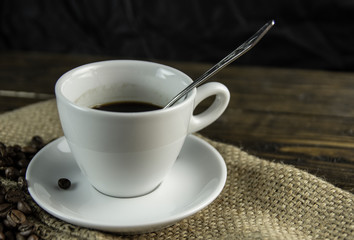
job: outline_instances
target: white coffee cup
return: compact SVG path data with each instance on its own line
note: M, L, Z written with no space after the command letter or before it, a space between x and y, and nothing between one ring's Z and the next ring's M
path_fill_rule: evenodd
M205 84L189 93L186 98L182 99L170 108L144 112L125 113L104 111L92 109L93 105L121 101L139 101L152 103L161 106L166 105L170 99L193 81L187 75L173 68L163 65L150 62L126 60L115 60L92 63L78 67L64 74L56 83L55 90L60 119L64 134L75 159L81 170L91 184L99 191L110 196L121 197L133 197L146 194L158 187L170 170L177 158L187 135L203 128L215 121L224 111L228 104L230 95L228 89L222 84L213 82ZM193 115L193 111L200 102L213 94L217 97L208 109L197 115Z

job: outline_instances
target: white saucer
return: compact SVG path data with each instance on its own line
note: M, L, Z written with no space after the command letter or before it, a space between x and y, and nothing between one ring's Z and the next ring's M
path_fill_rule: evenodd
M133 198L115 198L101 194L90 185L80 171L74 160L70 150L64 137L58 139L44 147L32 160L27 170L26 176L29 192L33 198L44 210L60 219L73 224L85 227L113 232L130 233L146 232L156 230L173 224L201 210L213 201L220 193L224 186L226 179L226 166L222 157L213 147L206 142L194 136L188 136L179 157L170 173L160 186L154 191L144 196ZM63 177L71 180L72 184L68 190L62 190L57 185L58 179Z

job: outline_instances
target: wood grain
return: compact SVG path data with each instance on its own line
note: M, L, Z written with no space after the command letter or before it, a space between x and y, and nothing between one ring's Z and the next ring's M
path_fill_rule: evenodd
M255 67L238 67L236 62L217 74L211 81L223 82L231 91L231 100L227 110L215 123L200 132L211 139L233 144L252 154L268 160L290 164L307 171L328 181L341 188L354 193L354 73ZM4 112L42 100L46 98L54 97L54 86L57 79L64 73L70 69L86 63L116 58L112 57L50 54L30 53L1 53L0 58L0 90L13 91L20 91L28 93L43 93L47 95L3 96L0 91L0 112ZM179 69L195 79L212 65L196 63L155 61L166 64ZM205 107L210 103L202 103L201 108Z

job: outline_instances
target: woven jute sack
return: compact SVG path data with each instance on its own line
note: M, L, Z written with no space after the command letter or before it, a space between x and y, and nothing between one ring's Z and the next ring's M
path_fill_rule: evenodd
M245 152L234 146L210 140L198 135L218 150L225 160L228 171L227 182L222 192L214 202L204 209L192 216L164 229L154 232L137 235L127 236L78 227L62 221L48 214L27 196L34 211L33 221L36 227L36 233L43 239L354 239L354 195L338 188L319 178L291 166L260 159ZM46 142L63 135L58 116L55 99L34 104L11 112L0 115L0 141L8 145L25 145L35 135L41 135ZM1 178L2 184L9 186L16 185L14 182Z

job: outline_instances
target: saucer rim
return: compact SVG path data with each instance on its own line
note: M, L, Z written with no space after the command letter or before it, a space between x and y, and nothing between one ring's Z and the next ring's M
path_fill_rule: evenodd
M194 135L188 135L185 139L189 138L197 144L201 145L213 154L213 161L217 161L220 168L218 175L219 176L219 180L212 193L206 197L195 206L189 209L185 209L179 213L167 216L160 220L156 219L150 222L133 224L129 223L126 224L122 223L118 224L110 223L94 222L90 220L85 220L81 218L63 213L47 204L43 201L41 199L35 191L29 184L28 188L28 192L36 203L47 213L68 223L83 227L94 229L120 233L140 233L149 232L170 226L182 220L195 214L203 209L213 202L221 193L226 183L227 177L227 168L224 159L218 151L210 144L204 140ZM52 147L52 145L56 145L63 141L67 141L64 136L53 141L40 150L33 158L28 167L26 173L26 180L29 181L32 166L36 164L30 164L36 161L44 151L49 151ZM72 154L71 149L69 154Z

